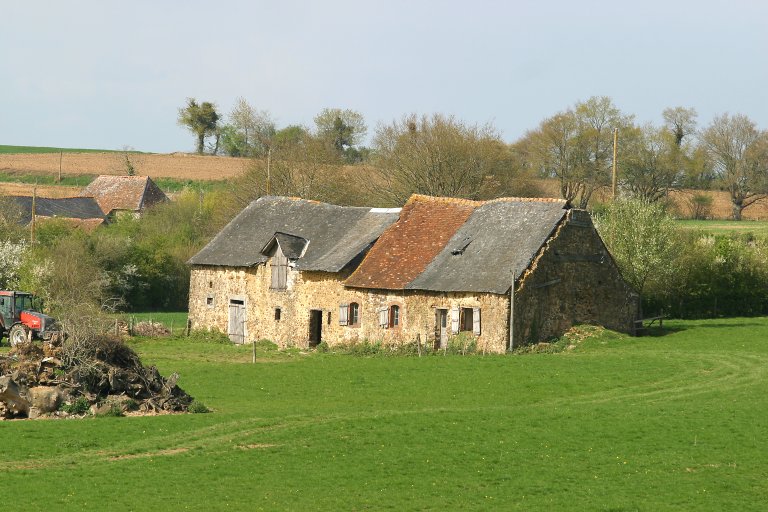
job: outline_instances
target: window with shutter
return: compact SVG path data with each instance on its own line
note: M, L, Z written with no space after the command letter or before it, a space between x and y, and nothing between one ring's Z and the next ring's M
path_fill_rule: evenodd
M456 335L459 331L459 321L460 311L457 305L451 308L451 333Z
M389 309L389 328L398 328L400 321L400 307L397 305L392 305Z
M348 319L349 305L347 304L340 304L339 309L339 324L343 326L345 326L349 324Z
M481 333L481 323L480 308L473 308L473 334L478 337Z
M360 321L359 312L359 304L354 302L349 304L348 313L348 325L353 326L359 326Z

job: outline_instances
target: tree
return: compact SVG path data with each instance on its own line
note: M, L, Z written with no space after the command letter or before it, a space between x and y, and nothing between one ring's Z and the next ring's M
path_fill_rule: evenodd
M674 107L666 108L662 113L666 128L672 135L677 148L682 146L686 138L695 134L697 124L696 120L697 116L697 112L694 108Z
M378 195L392 204L402 204L413 192L436 196L460 197L473 199L481 196L487 179L499 174L509 164L510 154L495 128L490 125L468 125L452 116L437 114L419 117L415 114L410 114L391 124L378 126L374 139L374 163L377 167L379 179L373 184Z
M228 155L235 156L265 156L269 149L276 131L274 122L267 111L260 111L251 106L243 97L237 99L236 103L229 115L229 123L222 132L222 144Z
M665 128L657 128L651 125L646 125L639 129L633 130L625 130L621 147L623 157L620 161L622 170L621 179L623 185L632 197L648 202L655 202L666 196L669 190L678 185L682 171L678 167L678 147L672 135Z
M620 199L609 204L603 213L595 216L597 228L621 271L623 276L641 295L651 287L662 288L674 273L677 234L674 222L665 212L663 205L635 199Z
M592 195L596 189L610 183L613 143L613 129L618 128L623 132L633 128L631 116L623 115L608 97L593 97L586 101L577 103L573 108L557 114L543 121L536 130L529 132L518 144L528 146L528 165L544 176L558 178L563 199L577 203L580 208L586 208Z
M342 166L341 155L324 139L313 135L302 127L294 126L277 132L274 145L269 159L255 159L241 178L234 183L233 195L239 208L264 195L276 195L293 196L339 204L349 204L353 199L350 193L355 191L357 187L350 187L350 181L355 177L347 176Z
M345 155L350 154L350 160L359 154L354 148L361 143L367 133L367 128L362 114L354 110L346 109L344 110L335 108L333 109L325 109L318 114L314 119L317 131L317 135L327 141L341 154Z
M732 204L733 220L741 220L743 210L755 203L768 197L768 133L757 129L756 125L746 116L739 114L731 116L727 113L715 118L700 136L701 144L707 158L708 165L722 186L729 192Z
M203 102L199 104L194 98L188 98L186 107L180 108L178 112L178 124L187 128L195 134L197 141L196 152L203 155L205 146L205 139L207 136L214 135L217 129L220 117L214 104L209 102Z

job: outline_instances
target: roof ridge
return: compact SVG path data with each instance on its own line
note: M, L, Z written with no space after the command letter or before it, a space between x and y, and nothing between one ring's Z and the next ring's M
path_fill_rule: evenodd
M413 202L428 202L449 204L453 204L478 207L483 204L483 201L472 200L468 199L442 196L432 196L421 194L412 194L406 202L405 205L409 205Z
M567 200L559 198L539 197L503 197L485 200L475 200L460 198L441 196L432 196L421 194L412 194L405 204L407 205L413 202L427 202L462 205L478 207L485 204L503 202L540 202L545 203L568 204Z
M567 200L560 198L538 197L501 197L484 201L484 203L511 202L536 202L551 203L566 204L569 202Z

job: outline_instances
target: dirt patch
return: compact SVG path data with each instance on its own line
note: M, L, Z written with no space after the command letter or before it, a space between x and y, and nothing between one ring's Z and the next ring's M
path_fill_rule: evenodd
M237 445L237 449L238 448L242 450L263 449L270 448L278 446L279 445L274 444L260 443L256 443L254 444Z
M109 457L108 460L112 461L129 460L136 459L178 455L179 454L188 452L190 448L172 448L174 449L169 449L152 452L141 453L135 454L129 454L113 456Z

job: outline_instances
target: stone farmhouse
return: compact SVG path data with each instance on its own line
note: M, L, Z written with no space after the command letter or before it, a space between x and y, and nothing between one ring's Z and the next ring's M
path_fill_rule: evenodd
M333 345L367 340L395 344L416 342L442 348L455 336L473 336L480 350L500 353L524 344L557 337L576 323L592 323L632 334L639 310L639 297L622 278L586 211L572 209L564 200L507 198L483 202L413 195L402 209L343 207L294 198L262 197L248 206L191 260L190 319L192 328L215 328L227 333L236 344L266 338L284 346L314 346L322 342Z

